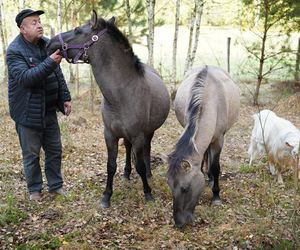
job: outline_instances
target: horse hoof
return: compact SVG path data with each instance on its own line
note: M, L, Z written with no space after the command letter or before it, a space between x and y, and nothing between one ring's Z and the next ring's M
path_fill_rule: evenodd
M216 200L212 200L212 205L214 206L218 206L222 205L222 201L219 199L214 199Z
M102 209L103 207L105 209L110 207L110 201L105 197L103 197L100 204Z
M147 193L146 192L145 197L146 202L154 202L154 198L151 193Z

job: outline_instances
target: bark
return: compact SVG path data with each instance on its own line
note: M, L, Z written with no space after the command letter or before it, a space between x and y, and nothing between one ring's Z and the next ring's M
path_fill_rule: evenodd
M25 0L19 0L18 11L19 12L24 9L25 5Z
M57 25L59 34L61 31L62 33L62 17L61 19L62 13L62 2L61 0L57 0Z
M195 34L194 44L191 56L190 65L189 63L189 67L190 69L193 65L194 61L198 46L199 37L200 31L200 27L202 15L203 12L204 0L197 0L198 2L197 17L195 25L196 25Z
M75 76L76 92L76 96L78 97L80 93L80 89L79 78L79 67L77 63L75 66Z
M231 37L228 37L227 40L227 70L229 74L230 72L230 51L231 41Z
M126 13L128 25L128 38L131 43L132 43L133 34L132 33L132 27L131 12L130 2L129 0L125 0Z
M268 21L269 23L269 4L268 0L265 0L264 3L265 14L264 19L264 27L262 39L262 43L260 56L259 63L259 68L258 72L257 81L256 87L253 99L253 105L258 105L258 99L260 88L263 78L263 73L265 58L265 49L267 37L267 33L269 28Z
M78 15L75 9L74 4L71 7L71 18L72 26L73 28L77 26L78 25L78 21L77 16ZM76 79L75 80L74 68L72 64L69 64L69 82L73 84L75 83ZM67 29L68 30L69 30L68 26Z
M155 7L155 0L147 0L146 3L147 3L148 21L148 27L149 31L148 40L148 64L153 67L154 63L153 55L154 53L154 21L155 17L154 13Z
M194 9L192 13L190 25L189 30L189 38L188 49L186 59L184 70L184 75L187 72L189 67L190 61L191 56L192 44L194 29L196 18L196 12L197 10L196 5L196 1L195 4Z
M296 56L296 60L295 73L295 79L297 82L298 85L300 83L298 83L300 78L299 77L299 72L300 56L300 38L298 38L298 47Z
M93 115L94 111L94 107L95 97L95 92L96 88L95 87L96 85L94 76L92 70L91 66L90 69L90 109Z
M172 69L172 75L171 80L173 84L173 91L175 91L176 87L176 72L177 74L176 68L177 60L176 62L177 51L178 33L179 22L180 14L180 0L176 0L176 7L175 24L175 30L173 44L173 52Z
M3 2L4 1L0 0L0 32L2 48L3 60L4 62L6 57L7 39L5 29L5 21L3 13L4 8L3 7ZM6 63L4 63L3 68L3 82L4 84L7 83L8 79L8 74L7 67Z

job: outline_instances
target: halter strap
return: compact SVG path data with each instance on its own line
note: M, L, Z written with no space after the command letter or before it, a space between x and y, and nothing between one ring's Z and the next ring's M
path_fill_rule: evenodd
M62 37L62 33L61 33L58 35L60 43L62 47L62 52L63 56L69 63L73 63L74 64L79 63L78 61L81 56L83 55L83 63L89 63L87 52L91 45L99 40L103 34L108 30L105 28L97 33L97 34L92 36L92 38L85 43L83 44L73 44L69 45L68 43L64 42ZM71 59L69 59L67 53L68 49L77 49L79 50L75 57Z

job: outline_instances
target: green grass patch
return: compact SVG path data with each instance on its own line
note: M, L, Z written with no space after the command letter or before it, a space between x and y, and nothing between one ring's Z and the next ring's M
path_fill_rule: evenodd
M244 164L246 165L241 165L240 168L240 173L245 174L252 173L256 173L256 167L252 165L253 166L248 165Z
M4 226L9 224L13 224L18 225L24 220L28 217L27 213L16 207L15 204L13 196L9 195L8 195L6 200L6 204L5 205L0 207L0 226Z
M299 249L295 244L295 242L290 240L280 239L282 240L280 240L275 244L273 249L276 250L290 250Z
M62 246L62 244L61 239L57 236L52 236L51 234L44 232L46 233L41 233L35 236L35 237L34 241L27 244L23 244L18 246L17 249L19 250L24 249L39 250L57 249Z

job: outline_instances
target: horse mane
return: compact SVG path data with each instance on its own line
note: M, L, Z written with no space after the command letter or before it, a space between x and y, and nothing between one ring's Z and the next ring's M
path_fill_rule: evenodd
M188 122L185 128L185 131L176 144L175 149L169 156L169 165L170 167L168 171L169 175L174 175L179 170L181 163L188 155L192 154L195 149L194 146L194 137L197 131L197 120L201 115L203 104L204 88L206 85L206 80L208 68L206 65L205 68L200 71L196 77L194 81L193 85L191 89L191 97L188 108Z
M104 20L105 19L100 18L99 20L98 18L98 24L99 26L103 26L107 28L107 33L109 33L114 39L125 47L125 52L129 54L131 56L133 64L134 65L136 70L138 73L139 74L143 76L144 74L145 68L144 70L144 65L140 60L134 53L132 47L129 42L126 36L112 23Z

